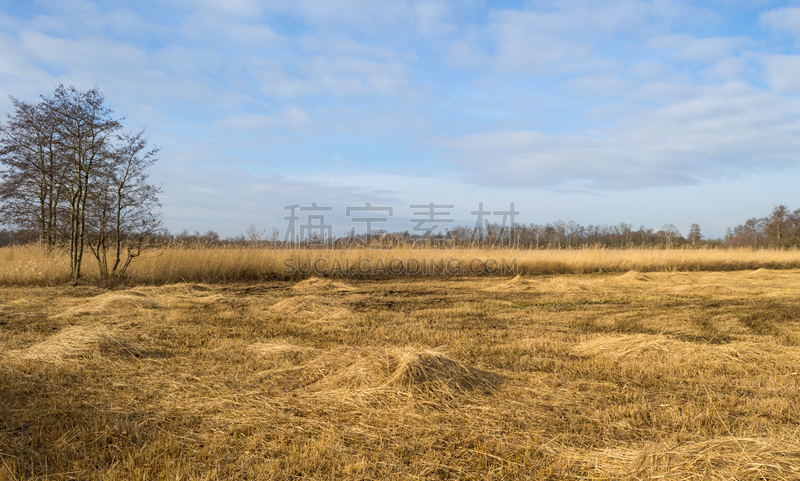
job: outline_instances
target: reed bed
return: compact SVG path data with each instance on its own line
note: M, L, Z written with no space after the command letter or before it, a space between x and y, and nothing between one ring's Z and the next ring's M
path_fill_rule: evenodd
M571 250L475 249L418 249L400 248L389 250L354 249L322 250L262 249L242 247L211 248L163 247L148 252L134 262L125 277L126 283L158 285L180 282L218 283L275 280L297 280L318 277L327 278L374 279L404 277L431 278L469 276L515 276L583 274L620 272L721 271L800 268L800 250L743 249L686 249L622 250L591 248ZM70 280L67 255L60 250L46 251L34 246L0 247L0 285L56 285ZM84 278L89 282L98 280L98 272L92 257L84 257Z

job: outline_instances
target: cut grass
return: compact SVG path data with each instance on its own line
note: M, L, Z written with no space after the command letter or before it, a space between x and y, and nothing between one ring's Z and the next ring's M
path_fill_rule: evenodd
M127 343L115 330L102 325L89 325L87 326L74 326L66 328L42 342L21 350L13 350L6 353L4 362L36 361L57 364L100 356L111 356L134 355L135 351Z
M90 286L0 287L0 470L7 479L684 479L795 480L800 476L800 394L799 301L800 271L740 272L629 272L631 268L608 274L364 281L327 279L296 282L143 285L109 291Z

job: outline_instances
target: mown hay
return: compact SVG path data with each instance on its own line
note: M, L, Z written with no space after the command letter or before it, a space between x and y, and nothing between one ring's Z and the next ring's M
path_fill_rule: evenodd
M656 358L673 363L702 363L706 362L734 364L747 363L765 366L790 366L800 361L800 348L781 346L775 344L740 341L722 345L680 341L661 335L634 334L632 335L603 335L578 344L571 349L572 353L579 356L604 356L619 360L624 358L647 359L651 361Z
M467 391L492 388L498 377L453 359L438 351L432 350L401 350L394 353L397 358L397 366L384 385L421 391L436 390L443 387L457 391Z
M340 303L334 300L322 298L314 295L306 295L288 298L271 306L270 311L275 314L283 316L293 317L334 318L346 317L352 312Z
M517 275L517 276L510 280L502 284L500 284L504 287L513 287L526 286L527 282L521 275Z
M112 292L93 297L88 299L79 305L68 309L52 317L55 318L61 318L91 314L92 315L99 315L121 311L141 309L158 309L162 304L152 297L140 292L128 291L126 292Z
M133 295L143 295L150 299L156 299L162 305L166 307L175 307L184 305L189 306L199 304L207 305L219 301L223 301L227 299L214 288L203 284L183 283L174 284L155 287L138 287L127 292Z
M346 348L328 352L298 368L276 373L279 377L283 377L290 389L303 389L314 392L365 391L397 391L452 396L457 393L478 390L491 390L501 380L500 376L473 367L451 358L437 350L398 349Z
M544 282L539 286L539 290L546 292L555 294L564 293L579 293L588 291L596 287L595 283L580 280L570 277L556 276Z
M492 285L484 290L492 292L519 292L521 291L548 294L579 293L587 291L594 287L591 283L580 281L574 278L558 276L542 280L527 279L519 275L508 281L498 284Z
M778 276L772 271L768 269L764 268L760 268L756 270L745 275L748 277L756 279L772 279Z
M294 285L292 288L297 291L311 293L324 293L353 291L354 288L344 283L333 281L329 279L315 278L310 278Z
M498 284L493 281L490 286L485 289L487 291L518 291L525 290L531 287L530 282L519 275L518 275L512 279Z
M630 281L650 282L654 279L651 275L647 275L634 270L631 270L622 275L618 276L618 279Z
M638 355L649 352L659 352L666 353L686 350L689 343L683 342L658 335L636 334L634 335L602 336L580 343L572 349L573 353L580 356L594 356L603 355L618 358Z
M272 361L282 361L286 360L296 362L305 358L316 354L317 350L311 347L301 346L285 341L274 341L266 343L256 343L249 346L251 351L260 356Z
M215 292L216 290L211 286L205 284L189 283L179 283L153 287L139 287L131 290L130 293L140 293L148 295L181 295L202 296L206 296Z
M28 360L59 364L72 360L93 358L99 355L111 356L118 355L135 355L136 353L114 330L102 325L87 325L85 326L74 326L66 328L42 342L21 350L7 352L7 358L14 360Z
M663 288L665 292L680 294L699 295L731 295L735 294L735 291L729 287L720 285L707 284L705 285L694 285L670 287Z
M791 440L785 440L738 437L724 437L707 441L683 444L675 446L655 445L644 450L634 462L633 476L637 479L692 479L781 480L800 479L800 444Z

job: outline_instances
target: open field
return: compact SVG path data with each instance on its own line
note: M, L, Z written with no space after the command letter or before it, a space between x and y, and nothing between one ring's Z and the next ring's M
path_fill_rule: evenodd
M351 249L327 250L301 250L236 247L220 248L191 248L178 246L159 248L148 252L135 260L126 276L127 283L157 285L181 282L209 283L258 282L276 280L296 280L316 276L358 280L369 279L440 277L464 277L506 275L510 272L523 275L586 274L624 272L720 271L768 269L800 269L800 249L658 249L650 250L628 249L623 250L594 248L568 250L478 249L420 249L400 248L389 250ZM48 253L33 245L0 248L0 285L57 285L70 280L69 263L66 253L58 250ZM84 277L90 282L98 279L96 261L87 251L84 257Z
M107 290L92 286L0 287L0 479L754 479L800 479L800 270L762 270L733 272L664 272L493 278L277 281L233 284L186 283Z

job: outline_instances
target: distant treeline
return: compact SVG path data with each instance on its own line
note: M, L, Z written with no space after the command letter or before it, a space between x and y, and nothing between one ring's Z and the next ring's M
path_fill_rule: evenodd
M784 205L779 205L773 209L771 215L763 218L751 218L744 223L733 228L728 228L724 241L725 246L738 247L776 247L780 248L795 247L800 247L800 208L792 212Z
M791 212L786 206L780 205L767 217L750 219L741 225L728 229L724 239L706 239L698 224L693 224L684 236L675 225L668 224L657 230L641 226L635 229L631 224L622 223L615 225L582 225L573 221L557 221L545 224L516 224L512 227L490 224L482 229L457 225L446 234L420 237L408 232L336 237L331 239L312 238L308 243L340 248L363 246L403 246L472 248L571 249L594 247L625 249L630 248L709 248L732 247L775 248L800 247L800 209ZM246 235L224 238L214 231L173 234L166 232L155 236L155 245L182 245L188 247L254 247L279 249L297 247L302 242L283 240L280 232L274 228L269 236L252 225ZM20 231L0 230L0 246L36 242L36 231Z

